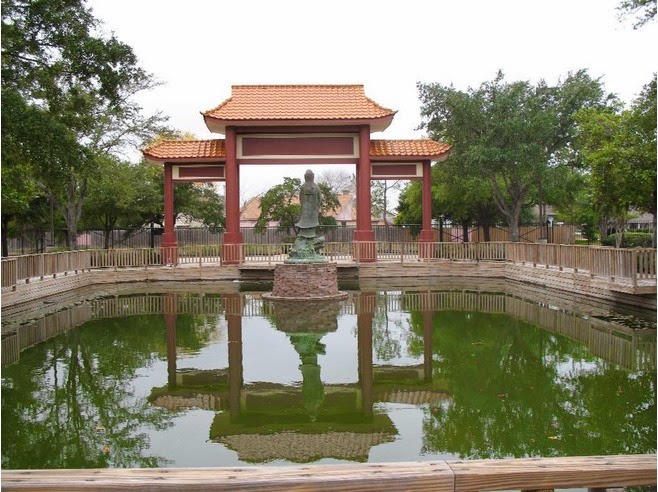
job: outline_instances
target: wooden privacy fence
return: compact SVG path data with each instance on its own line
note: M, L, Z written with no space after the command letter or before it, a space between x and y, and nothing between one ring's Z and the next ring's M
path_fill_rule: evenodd
M656 454L633 455L510 459L490 460L320 465L270 466L212 468L112 469L66 470L2 470L2 490L64 491L103 490L186 490L223 491L354 490L364 491L405 490L444 492L472 492L484 490L499 490L546 491L561 488L581 487L599 490L618 487L656 485Z
M544 226L535 225L531 226L519 226L520 241L523 243L536 242L543 240L549 243L560 244L575 244L576 234L576 226L572 225L558 225ZM442 242L464 242L464 232L462 227L450 226L444 226L438 230ZM492 242L506 242L510 240L510 231L508 227L502 226L491 226L489 229L489 236L488 240ZM485 233L483 227L468 227L468 242L486 242Z
M465 243L437 242L433 243L383 242L333 243L325 243L323 254L331 261L359 261L359 251L376 251L376 261L401 262L410 262L444 260L459 261L504 261L537 267L565 270L609 278L612 282L622 278L636 286L641 281L656 281L656 250L638 248L628 249L572 245L497 242ZM15 288L18 283L44 279L101 268L146 268L163 265L179 266L194 265L201 267L221 264L224 247L235 248L230 253L233 258L241 258L241 263L270 264L283 262L292 247L288 244L241 244L237 245L196 245L171 248L116 249L86 250L18 256L2 259L2 289Z

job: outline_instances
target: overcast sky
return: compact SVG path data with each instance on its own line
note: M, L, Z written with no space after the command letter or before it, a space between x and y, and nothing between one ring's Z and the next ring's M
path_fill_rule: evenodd
M416 130L420 122L416 82L452 84L459 89L478 86L502 69L509 81L520 80L557 82L570 71L586 68L593 77L601 77L606 89L629 103L656 72L656 22L634 31L630 20L619 22L616 7L621 0L400 0L396 1L336 0L328 1L264 0L92 0L88 3L107 29L133 48L143 66L164 85L138 98L147 113L160 110L169 116L171 126L204 139L221 137L208 131L199 112L211 109L230 96L232 84L364 84L366 95L382 105L398 111L391 126L385 132L373 134L373 138L423 138L422 132ZM303 176L304 169L266 169L262 166L241 166L243 199L279 183L281 175Z

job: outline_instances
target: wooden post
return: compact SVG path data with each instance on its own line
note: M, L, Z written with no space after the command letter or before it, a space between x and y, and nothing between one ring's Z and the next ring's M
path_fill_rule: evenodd
M374 381L373 368L372 329L375 295L373 292L363 292L358 296L359 304L359 310L357 314L358 364L359 383L361 388L362 396L362 410L365 417L370 418L373 414L373 385Z
M165 228L161 242L163 256L161 261L164 265L177 263L177 243L174 226L174 195L173 172L173 163L164 163L164 224Z
M162 297L163 310L166 329L167 353L168 385L168 390L172 390L176 389L177 383L177 357L176 334L176 326L178 310L178 294L163 294Z
M243 364L242 341L242 296L239 294L224 294L225 303L224 307L228 328L229 352L228 356L229 360L229 418L231 422L235 422L239 421L241 414L241 392L243 384Z
M428 160L422 162L422 228L419 235L419 257L423 259L432 257L433 249L430 243L435 242L434 232L431 227L432 203L431 180L431 162Z
M222 252L222 264L232 265L241 263L244 257L244 251L242 243L242 236L240 230L240 208L239 185L239 167L237 161L237 139L235 127L226 127L226 137L225 141L226 155L225 167L226 189L226 215L225 219L226 225L226 230L224 234L224 242Z
M356 257L358 262L372 262L376 261L376 248L374 232L372 228L371 217L371 197L370 182L371 178L370 159L370 129L368 125L362 125L359 129L359 157L357 165L356 181L357 191L357 220L356 229L353 234L353 239L355 243L355 247L358 251Z

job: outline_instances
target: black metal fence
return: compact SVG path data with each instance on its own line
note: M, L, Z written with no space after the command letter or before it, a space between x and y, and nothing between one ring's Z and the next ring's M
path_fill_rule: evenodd
M162 228L144 228L137 230L114 229L109 231L99 230L90 230L80 231L77 237L79 249L130 248L139 248L160 247ZM8 249L10 255L32 254L67 249L65 241L66 231L58 231L53 235L50 231L36 230L26 230L18 237L8 238ZM223 232L215 232L203 227L178 227L174 229L179 246L194 245L219 244L223 242ZM293 232L280 230L274 227L258 233L251 227L242 227L241 232L245 243L258 244L276 244L294 241ZM411 227L391 226L374 226L375 241L402 242L410 242L415 240ZM324 226L321 231L327 242L352 242L354 227Z
M162 228L143 228L136 230L114 229L109 231L99 230L82 230L77 236L79 249L151 248L161 246ZM33 254L67 249L65 241L66 231L56 231L53 236L48 230L24 230L20 236L8 238L9 255ZM549 226L520 226L520 242L543 242L559 244L574 244L577 227L572 225L553 225ZM223 232L214 232L204 227L178 227L174 229L179 246L221 244L223 240ZM241 231L245 244L269 244L290 243L294 241L294 233L273 227L257 233L252 227L242 227ZM421 229L419 225L402 226L392 225L386 226L378 225L373 227L376 242L416 242L415 233ZM443 242L485 242L484 230L479 227L469 227L465 238L463 227L453 226L445 226L436 229L436 240ZM321 231L327 242L344 243L352 243L355 226L324 226ZM488 238L492 242L509 241L509 228L502 226L490 227Z

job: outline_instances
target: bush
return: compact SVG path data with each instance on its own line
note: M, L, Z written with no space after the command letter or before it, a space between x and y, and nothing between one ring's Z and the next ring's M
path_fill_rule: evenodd
M624 232L622 238L620 247L625 248L639 247L650 248L652 243L652 233L648 232ZM615 247L618 233L616 233L601 239L601 245Z

